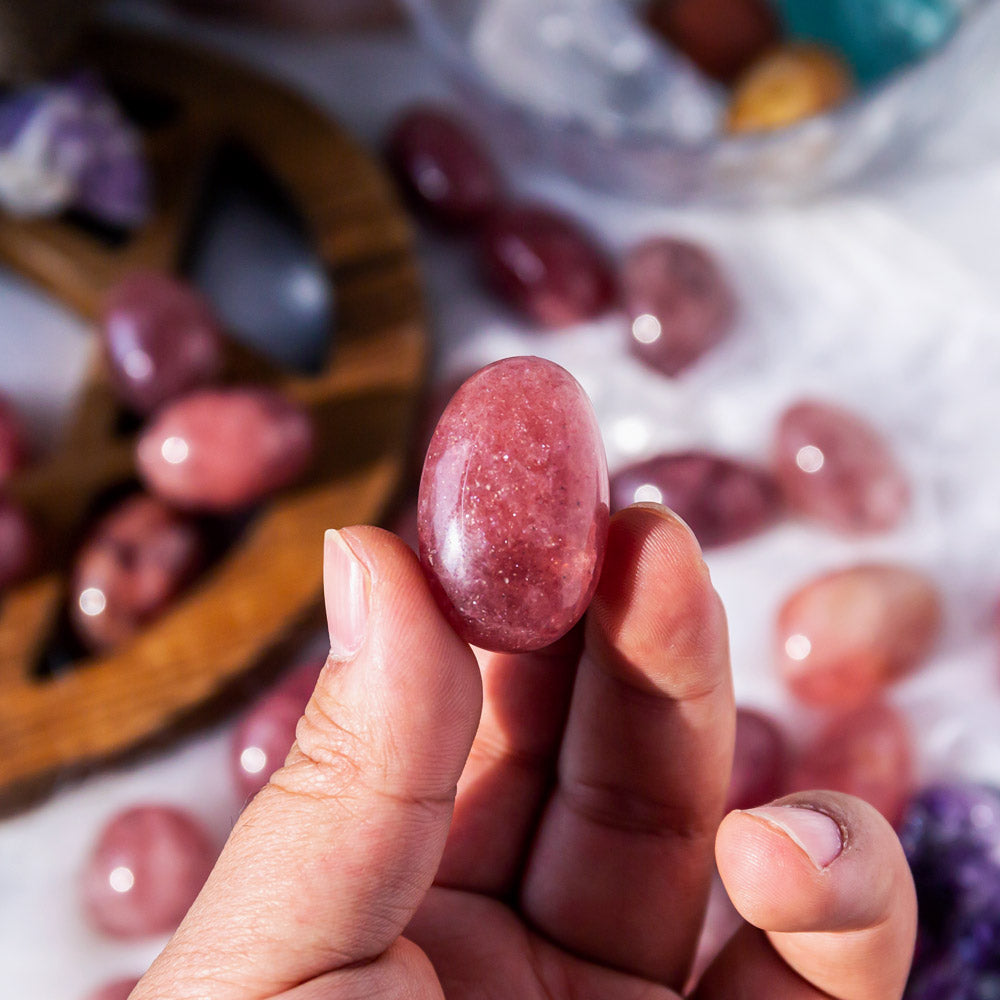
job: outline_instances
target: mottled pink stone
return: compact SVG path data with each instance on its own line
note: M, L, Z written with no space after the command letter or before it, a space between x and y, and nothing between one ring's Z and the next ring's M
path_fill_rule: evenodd
M418 106L409 110L394 126L388 140L388 160L406 195L430 220L449 228L469 228L482 222L500 203L502 186L499 174L485 149L463 124L446 110L428 106Z
M20 504L10 498L0 497L0 590L23 579L35 568L40 547L37 530L28 513Z
M775 472L790 508L839 530L850 532L880 531L894 527L909 507L909 488L906 479L882 436L860 417L840 407L816 401L804 401L790 407L779 420L776 435L774 462Z
M940 630L940 603L935 587L921 572L899 565L863 564L825 574L807 583L787 599L778 616L776 628L776 655L779 668L792 693L805 703L834 707L857 707L872 698L877 692L916 668L932 649Z
M132 808L114 816L102 831L82 873L82 901L87 916L97 929L117 938L136 938L168 932L176 927L199 892L215 861L216 851L207 834L196 820L184 811L169 806L145 805Z
M644 242L630 252L623 265L621 279L623 301L629 318L629 346L633 354L652 368L668 376L675 376L692 364L725 337L732 327L736 311L735 298L724 275L711 255L702 248L685 240L658 238Z
M685 452L658 456L625 468L616 473L611 480L612 510L617 511L635 502L650 501L663 503L685 520L692 529L704 548L738 542L756 534L773 524L782 509L778 488L769 473L747 463L721 456L700 452Z
M146 415L178 395L212 381L222 369L222 336L219 324L210 305L193 287L167 273L144 271L130 275L113 288L107 299L101 326L101 334L114 385L124 405Z
M127 1000L139 981L137 977L122 979L107 983L88 996L85 1000Z
M685 991L685 996L692 992L703 974L733 936L743 924L743 920L731 901L719 876L714 874L712 881L704 919L691 971Z
M726 812L736 809L748 809L769 803L785 792L789 755L786 739L775 721L763 713L740 707L737 711L734 759L726 805Z
M159 413L140 438L137 448L137 467L148 488L169 503L186 508L221 511L243 508L296 481L309 465L313 450L313 426L306 410L279 393L267 388L203 389L171 403Z
M527 205L502 208L493 214L485 226L482 238L482 260L486 278L501 297L532 320L544 327L557 328L597 317L611 307L616 297L615 277L607 258L578 224L565 216L545 208Z
M296 727L315 686L322 665L311 662L296 668L253 706L233 733L230 756L232 774L238 791L246 798L253 796L265 785L274 771L283 764L294 741Z
M430 445L420 485L418 517L421 559L441 607L464 640L485 648L510 652L542 648L560 638L581 618L593 594L605 551L609 519L606 457L596 418L585 392L567 371L549 361L521 356L487 366L463 384L441 418Z
M874 701L855 710L837 715L827 723L817 736L804 747L792 771L790 790L830 789L858 796L874 806L893 824L898 822L915 786L912 740L906 723L900 714L884 701Z
M19 418L12 405L4 398L0 396L0 486L28 462L30 453L24 429Z
M76 633L87 648L95 652L113 649L131 638L165 609L198 572L205 560L205 542L195 520L173 510L158 499L143 494L128 498L114 508L98 523L78 554L71 578L69 597L69 613Z

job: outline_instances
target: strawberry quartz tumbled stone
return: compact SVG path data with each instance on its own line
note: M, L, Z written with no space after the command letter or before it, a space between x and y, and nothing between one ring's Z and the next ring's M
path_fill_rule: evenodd
M148 414L170 399L213 380L222 369L222 336L220 326L208 302L188 284L167 274L153 271L133 273L112 289L105 304L101 335L115 389L123 402L138 413Z
M83 871L82 894L84 909L93 925L104 933L119 938L137 938L171 931L177 926L196 897L214 864L216 852L206 832L188 813L170 806L142 805L115 815L102 831Z
M487 153L465 126L445 110L428 106L411 108L395 125L388 139L388 160L406 195L429 219L447 228L469 228L482 222L500 203L502 185L498 173Z
M676 376L722 340L732 328L736 312L735 297L715 260L702 248L684 240L658 238L642 243L630 252L623 265L621 278L623 302L629 318L629 345L631 352L645 364L666 376Z
M123 979L108 983L87 996L86 1000L127 1000L139 981L136 977Z
M909 489L906 479L881 435L860 417L840 407L816 401L802 401L790 407L779 420L776 433L774 468L789 506L798 512L846 532L870 532L890 529L898 523L909 506Z
M768 803L786 792L789 752L785 738L775 721L763 713L741 707L737 709L734 758L725 810L748 809Z
M140 437L137 447L137 464L140 475L149 489L167 502L185 508L220 512L243 508L298 480L312 459L314 436L310 417L302 407L276 391L260 388L200 390L173 402L160 412Z
M483 267L488 281L502 298L541 326L555 328L595 318L612 306L616 295L615 278L609 262L601 251L575 222L556 212L536 206L513 206L500 209L491 216L483 231L481 246Z
M779 612L776 630L776 652L779 668L793 695L808 704L843 708L859 706L889 684L909 673L929 654L938 636L940 625L940 602L934 585L918 571L903 566L884 564L863 564L825 574L807 583L789 598Z
M566 634L582 616L594 592L605 552L609 519L609 493L605 453L596 418L585 392L572 376L558 365L535 357L517 357L486 366L462 385L441 417L427 453L419 491L418 524L421 559L432 588L445 614L465 641L490 649L510 652L540 649Z
M779 492L770 474L749 464L721 456L698 452L686 452L658 456L622 469L613 476L611 482L612 510L617 511L635 502L651 501L667 505L690 526L704 548L734 543L755 535L772 524L781 510Z

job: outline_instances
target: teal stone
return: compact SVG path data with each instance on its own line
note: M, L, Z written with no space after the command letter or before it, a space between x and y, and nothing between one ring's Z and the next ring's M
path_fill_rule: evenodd
M859 83L863 85L877 81L894 71L919 59L945 42L958 25L960 14L956 0L773 0L788 35L792 38L818 42L838 51L851 66Z

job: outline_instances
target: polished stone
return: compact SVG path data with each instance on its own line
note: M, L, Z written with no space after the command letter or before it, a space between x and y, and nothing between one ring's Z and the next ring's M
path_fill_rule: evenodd
M4 483L12 474L25 466L30 458L30 450L22 423L11 403L0 396L0 486Z
M725 810L748 809L767 804L787 792L787 774L790 755L787 741L777 722L763 712L741 707L737 709L734 757Z
M0 496L0 589L23 580L35 567L41 545L37 529L29 513L18 503L10 498Z

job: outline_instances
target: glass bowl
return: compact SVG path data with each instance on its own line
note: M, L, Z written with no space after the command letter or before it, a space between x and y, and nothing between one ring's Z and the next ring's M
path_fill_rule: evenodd
M827 190L868 171L901 164L967 96L997 77L1000 66L1000 0L963 0L960 24L948 41L919 61L870 86L839 108L778 131L726 136L717 125L722 94L661 44L637 22L633 0L586 0L586 17L598 19L588 28L595 51L567 66L567 47L560 43L558 20L540 28L530 0L522 0L521 10L502 24L485 21L497 6L513 9L511 0L404 0L424 43L447 74L471 118L501 158L513 164L527 162L612 193L668 203L702 200L741 203L796 199ZM649 95L666 86L680 86L671 116L648 115Z

